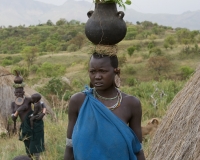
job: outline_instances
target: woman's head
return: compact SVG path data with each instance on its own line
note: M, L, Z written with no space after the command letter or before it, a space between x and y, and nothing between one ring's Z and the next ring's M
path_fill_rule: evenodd
M118 63L118 59L116 55L112 56L104 55L96 53L95 53L91 56L89 66L89 74L91 83L91 87L99 88L104 89L108 89L106 88L114 86L114 81L116 73L117 74L119 74Z
M23 97L25 92L24 93L24 88L22 87L18 87L17 89L16 87L14 93L16 97Z

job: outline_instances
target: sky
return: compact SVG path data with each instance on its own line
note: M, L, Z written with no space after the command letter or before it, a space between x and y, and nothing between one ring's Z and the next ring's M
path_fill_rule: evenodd
M139 12L146 13L161 13L176 14L180 14L189 11L195 11L200 10L200 0L131 0L132 2L131 6L127 6L127 8L132 8L137 11ZM58 5L58 6L63 4L68 0L36 0L38 1L51 4ZM86 1L93 2L93 0L92 0L88 0Z

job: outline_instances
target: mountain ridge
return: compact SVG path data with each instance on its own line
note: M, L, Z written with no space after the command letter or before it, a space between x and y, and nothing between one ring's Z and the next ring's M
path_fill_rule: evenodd
M66 1L63 5L58 6L37 1L33 0L0 0L0 26L9 26L9 25L13 26L26 25L26 26L33 25L37 25L41 23L46 23L49 19L55 24L60 18L64 18L68 21L73 20L77 20L84 23L88 21L87 12L90 10L94 10L95 6L94 4L87 1L80 1L70 0ZM135 10L127 8L125 11L121 8L118 7L118 10L124 11L125 15L124 20L130 22L134 24L138 21L140 22L145 21L150 21L154 23L158 23L160 25L170 26L174 28L180 27L183 28L187 28L193 30L200 30L200 16L200 10L194 11L187 11L181 14L163 14L142 13Z

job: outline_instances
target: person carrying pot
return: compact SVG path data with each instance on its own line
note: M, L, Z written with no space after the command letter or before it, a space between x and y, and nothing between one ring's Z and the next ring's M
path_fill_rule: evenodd
M68 122L66 143L66 147L64 156L64 160L96 160L94 159L103 160L146 160L142 148L142 141L141 124L142 110L140 101L136 97L126 94L119 89L120 85L120 78L119 80L120 70L118 67L118 60L117 55L101 54L96 52L92 54L89 63L89 67L88 71L90 80L90 87L86 87L84 91L73 94L69 102L68 115Z
M38 160L40 159L40 152L42 152L45 150L44 145L44 124L42 118L44 117L46 110L46 108L44 108L42 113L38 116L36 121L34 123L34 129L32 130L31 128L30 121L29 117L33 112L31 105L33 102L31 98L24 95L24 89L25 83L23 82L23 78L19 76L18 72L16 70L17 75L15 79L14 80L15 84L14 82L13 86L15 89L14 93L16 98L14 102L11 103L11 113L12 111L11 117L15 124L18 117L18 115L21 121L20 131L19 140L23 141L24 143L26 152L29 157Z

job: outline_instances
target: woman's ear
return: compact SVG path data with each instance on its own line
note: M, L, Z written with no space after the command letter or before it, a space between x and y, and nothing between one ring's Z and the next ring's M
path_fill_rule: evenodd
M121 83L120 77L119 74L116 74L114 78L114 84L116 88L119 88Z

